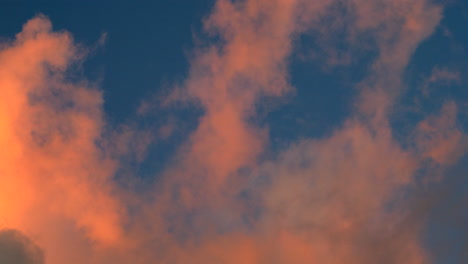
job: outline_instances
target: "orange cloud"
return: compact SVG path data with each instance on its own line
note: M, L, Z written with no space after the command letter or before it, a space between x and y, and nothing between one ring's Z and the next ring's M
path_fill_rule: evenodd
M381 1L377 3L365 1L349 1L350 17L333 17L351 24L349 45L356 45L356 38L361 34L370 34L379 53L368 75L360 85L362 89L356 109L344 126L326 139L300 141L270 163L259 163L255 158L268 149L265 129L254 125L249 120L255 116L255 103L263 96L278 96L292 88L288 85L287 59L291 53L295 36L310 29L320 29L321 34L333 34L334 28L320 28L320 16L334 16L335 2L330 1L319 4L302 1L253 1L218 1L213 13L206 21L207 29L222 38L221 43L199 51L193 60L191 74L184 91L197 101L205 111L196 130L185 147L181 156L185 166L180 172L183 189L186 210L206 210L209 217L221 217L222 223L207 221L205 214L192 216L192 222L200 233L193 239L201 244L193 256L197 263L228 262L237 256L236 245L215 242L216 252L212 252L212 241L219 241L216 226L222 230L225 225L242 225L242 219L228 214L243 214L246 208L235 204L235 195L256 179L251 174L249 180L237 170L249 166L272 181L266 189L253 190L260 200L253 210L262 211L261 216L252 221L255 229L244 244L249 245L243 252L253 252L244 263L425 263L429 261L419 240L422 224L405 222L405 206L392 210L386 209L396 199L395 194L413 183L415 173L422 165L421 156L428 155L418 150L406 150L393 138L389 120L391 108L403 88L401 77L412 54L418 45L431 34L441 17L441 8L424 1ZM235 241L242 228L220 236ZM187 254L189 247L176 255ZM429 140L428 145L435 146L437 142ZM223 252L223 258L216 258L218 252ZM442 152L441 156L447 157L448 152Z
M399 194L413 184L416 172L425 166L426 158L447 167L457 161L466 150L466 135L456 127L456 105L448 103L442 110L440 116L430 117L420 123L411 136L415 144L405 149L394 139L389 121L392 106L403 88L401 76L416 47L433 32L440 19L441 8L427 1L362 1L250 0L240 1L218 0L204 25L207 32L219 37L219 42L195 49L188 79L172 95L171 100L189 99L197 103L204 112L196 129L183 144L163 175L148 192L122 189L113 179L118 169L126 166L118 162L119 155L135 155L135 161L142 161L149 141L158 136L165 138L175 129L172 125L158 129L153 133L134 131L130 124L116 134L106 133L101 93L86 81L74 82L67 79L67 73L73 65L83 59L83 52L77 49L69 32L53 32L50 21L41 15L27 22L14 41L5 45L0 52L0 136L0 166L0 224L25 232L44 250L47 264L79 263L419 263L430 261L420 242L422 223L413 221ZM341 25L347 25L347 41L350 46L359 45L358 36L369 34L378 55L359 87L360 91L355 110L343 124L327 137L301 140L277 154L269 153L268 129L255 123L257 105L265 97L279 97L294 90L289 83L288 62L299 34L332 35ZM337 17L337 8L346 8L348 16ZM333 38L325 37L322 42L334 47ZM339 21L328 25L324 20L331 17ZM271 159L262 161L260 157L266 153Z
M88 86L87 82L75 83L68 81L65 73L70 66L80 58L80 54L74 45L71 36L67 32L53 33L51 24L46 17L38 16L24 25L22 32L17 35L15 40L4 46L0 52L0 82L2 103L0 107L0 143L3 147L0 152L0 175L0 218L4 226L27 231L35 237L47 253L47 263L72 263L67 260L80 253L69 253L56 247L72 247L66 237L69 232L75 232L83 241L87 239L105 244L115 244L121 237L121 207L112 194L111 178L116 166L94 143L100 139L103 125L102 114L102 98L100 92ZM67 231L73 226L72 231Z
M466 136L456 125L457 116L457 108L456 104L452 102L448 102L442 106L440 116L431 116L418 124L416 143L419 150L422 154L422 158L429 158L437 163L445 165L449 165L456 162L466 151L468 148L468 142Z

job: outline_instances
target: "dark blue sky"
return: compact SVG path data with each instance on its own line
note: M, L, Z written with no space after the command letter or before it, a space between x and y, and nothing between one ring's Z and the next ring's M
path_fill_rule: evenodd
M207 15L213 2L212 0L192 1L137 1L133 3L126 1L44 1L0 1L0 8L1 21L0 30L1 36L12 36L21 30L22 25L29 19L38 14L44 14L50 18L56 30L66 30L72 33L77 42L91 49L96 46L102 34L107 34L107 40L105 45L91 53L85 63L83 69L87 78L93 81L102 81L101 85L105 95L105 107L111 118L120 121L132 115L136 110L142 98L149 95L163 85L167 85L176 80L184 78L188 69L187 54L193 45L192 38L193 34L200 30L202 18Z
M139 1L131 4L127 1L54 1L50 0L30 1L19 1L2 1L0 12L0 33L1 37L12 36L20 31L24 22L38 14L44 14L50 18L56 30L66 30L72 33L77 42L92 50L83 67L83 73L89 80L97 82L104 92L105 109L110 121L120 123L134 116L142 100L172 86L186 78L189 65L188 59L194 46L193 37L204 39L201 21L210 13L214 0L184 1L161 0L157 1ZM351 110L350 105L354 95L353 86L361 80L371 60L361 59L349 65L339 65L335 67L323 67L321 59L309 60L299 59L304 56L302 49L309 49L314 46L310 39L305 38L296 44L299 48L293 56L290 68L291 74L291 82L297 89L295 94L280 102L273 103L274 107L266 106L265 121L270 123L273 140L293 140L298 137L319 136L327 134L343 120ZM413 87L420 85L424 78L430 75L434 67L462 72L460 82L451 84L461 87L465 82L463 76L468 70L468 55L466 50L468 39L464 25L468 18L468 8L465 1L454 1L445 10L444 17L435 34L423 43L415 53L407 72L408 83ZM466 98L466 91L461 88L441 94L441 99L450 96ZM108 38L104 46L98 48L98 41L104 33ZM413 103L410 97L403 97L402 102ZM357 52L344 47L342 52Z

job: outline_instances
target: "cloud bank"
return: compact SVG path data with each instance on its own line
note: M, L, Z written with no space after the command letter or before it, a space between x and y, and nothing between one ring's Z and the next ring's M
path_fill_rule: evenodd
M406 86L402 76L417 46L433 33L442 16L443 8L427 0L404 1L363 1L248 0L240 1L218 0L203 24L209 41L196 47L191 56L189 77L164 100L166 105L184 101L202 110L197 127L184 141L154 185L141 190L137 189L138 175L128 175L126 186L115 180L115 175L124 167L122 155L137 155L139 160L143 159L144 144L134 145L138 129L128 124L122 132L106 123L101 92L84 78L74 75L74 68L86 58L86 52L75 43L70 33L53 31L51 23L46 16L38 16L27 22L15 39L0 46L0 142L3 147L0 152L0 224L30 234L44 251L45 264L76 263L431 263L432 255L426 249L422 240L430 204L409 199L413 189L442 180L449 169L465 155L468 146L466 134L457 121L457 102L447 101L437 114L426 115L401 142L394 137L390 121L394 108ZM326 137L301 139L279 152L272 152L268 127L259 125L257 109L264 98L278 98L294 92L290 79L288 66L297 43L302 35L316 36L315 47L322 50L320 63L333 68L342 41L352 50L360 48L375 55L369 63L367 74L355 88L358 92L352 112L343 124Z

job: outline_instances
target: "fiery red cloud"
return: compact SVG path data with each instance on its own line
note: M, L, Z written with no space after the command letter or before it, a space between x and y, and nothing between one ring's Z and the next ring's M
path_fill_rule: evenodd
M2 44L0 52L0 187L0 222L3 227L22 231L42 249L47 264L80 263L408 263L429 263L430 256L423 247L420 237L424 222L408 216L410 208L397 195L402 188L413 185L416 172L428 166L451 166L464 154L467 148L466 134L456 126L457 104L448 101L439 113L420 122L408 137L410 147L404 147L394 138L389 119L394 104L403 89L402 75L416 47L431 34L441 19L442 8L427 0L390 0L368 1L250 0L240 1L218 0L204 23L206 32L218 36L221 41L195 49L192 59L189 78L166 99L167 104L184 99L198 104L204 111L196 129L182 145L160 180L146 192L126 189L114 180L115 171L126 165L117 156L125 152L135 155L144 151L144 143L135 147L131 125L120 134L108 131L102 107L102 93L85 80L71 81L66 74L86 57L86 51L77 47L70 33L53 31L48 17L38 16L28 21L13 41ZM330 36L341 24L348 24L345 37L351 46L363 45L359 38L365 36L379 53L361 84L354 110L342 126L326 137L299 140L279 154L269 156L268 128L255 124L256 105L263 97L280 97L294 90L289 81L288 61L300 34L316 34L331 53L335 44ZM340 8L347 8L347 15L338 15ZM324 18L334 18L334 23L325 23ZM172 129L164 127L165 135ZM274 157L266 160L262 156Z

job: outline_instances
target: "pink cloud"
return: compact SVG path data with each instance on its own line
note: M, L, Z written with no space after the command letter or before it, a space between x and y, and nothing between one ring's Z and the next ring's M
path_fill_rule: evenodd
M105 132L101 93L86 81L74 82L67 81L66 70L84 57L77 49L69 32L53 32L50 21L41 15L27 22L14 41L0 50L0 88L4 103L0 104L0 144L8 147L0 150L0 201L0 216L6 226L29 232L44 251L48 263L354 263L426 263L430 260L420 241L422 223L407 221L408 207L398 203L401 190L413 184L416 171L424 167L427 158L443 166L454 164L466 150L466 136L456 125L456 104L445 104L439 116L427 117L413 132L414 145L404 149L394 137L388 114L403 88L401 77L416 47L431 34L441 19L441 8L427 1L368 1L352 0L342 3L349 13L344 18L336 15L336 1L274 0L254 0L238 1L218 0L204 24L207 32L219 37L220 41L204 47L197 47L192 58L189 77L170 97L168 101L187 100L196 102L204 111L195 130L182 145L150 192L121 189L113 179L118 168L126 165L117 162L119 155L136 155L134 160L143 161L148 144L155 138L169 136L176 125L170 123L152 132L135 131L129 124L114 134ZM269 153L268 128L255 124L256 106L266 96L281 97L294 89L289 82L288 64L297 36L312 32L320 36L333 35L337 27L322 22L324 18L336 19L338 27L347 25L347 40L350 46L359 45L358 37L369 33L378 54L367 75L358 86L359 94L354 110L343 124L326 137L300 140L278 154ZM333 38L324 37L322 43L334 48ZM246 192L251 196L246 203L241 198ZM152 111L147 102L141 112ZM264 153L275 158L261 160Z

